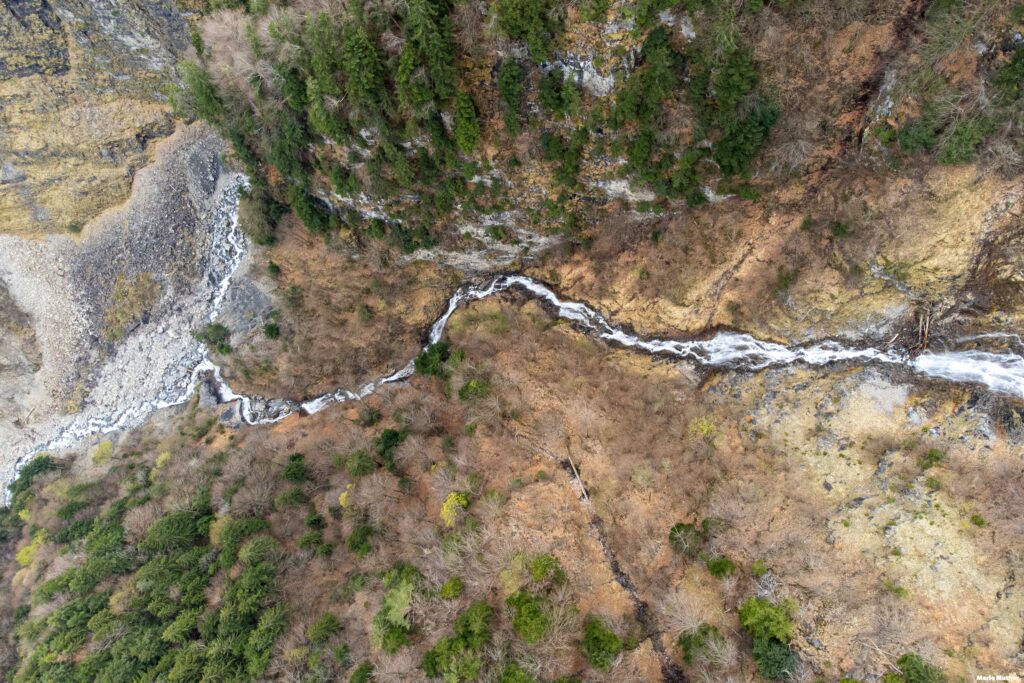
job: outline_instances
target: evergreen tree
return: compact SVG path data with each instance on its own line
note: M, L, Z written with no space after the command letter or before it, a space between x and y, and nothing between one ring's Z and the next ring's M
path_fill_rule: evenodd
M454 129L456 143L460 151L466 154L470 153L478 146L480 135L480 127L475 106L470 96L463 91L459 91L455 103L455 118Z
M342 94L337 80L342 71L343 66L342 57L338 48L340 41L338 32L325 12L321 12L316 18L307 25L307 44L310 54L310 67L320 93L326 96L337 97Z
M384 87L383 68L380 57L375 46L364 27L357 25L350 25L345 32L343 60L346 77L346 92L350 105L356 109L361 109L372 116L379 114Z
M399 102L409 113L415 116L429 105L433 98L433 94L427 77L419 61L417 52L412 42L407 40L400 53L396 76L396 86Z
M450 25L446 16L442 14L432 0L409 0L407 13L402 26L406 40L411 42L418 55L421 62L425 65L431 81L433 91L437 99L446 100L455 93L455 69L453 63L454 48L452 44Z

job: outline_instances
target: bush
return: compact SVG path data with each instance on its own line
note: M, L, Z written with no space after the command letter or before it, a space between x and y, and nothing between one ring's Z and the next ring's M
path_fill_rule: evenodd
M365 450L359 450L353 452L348 455L344 462L345 468L347 472L351 477L356 478L364 476L373 472L376 468L376 464L370 456Z
M706 565L710 574L716 578L724 578L733 574L736 568L735 564L727 557L720 555L718 556L710 557L705 560Z
M685 523L677 523L671 527L669 534L670 545L675 552L695 558L703 543L703 537L697 530L693 524Z
M701 623L696 629L682 633L678 638L677 643L681 651L684 662L688 665L705 658L713 644L724 645L725 639L716 627L707 623Z
M427 676L433 678L444 678L447 683L465 683L478 680L482 671L484 663L482 652L491 639L491 621L493 617L493 609L485 602L479 601L474 603L456 618L453 628L453 635L441 639L425 654L422 666Z
M561 585L565 583L566 579L566 575L558 559L549 554L541 554L533 557L530 562L529 567L530 576L533 581L544 581L550 579L556 585Z
M377 437L373 441L372 446L375 454L383 460L386 469L393 474L399 474L397 466L394 460L394 451L405 439L407 435L405 430L386 429Z
M623 648L621 639L605 625L602 620L594 616L588 616L584 623L584 635L580 646L582 654L593 667L605 671L609 670Z
M269 528L269 524L264 519L251 518L235 519L225 518L226 522L220 531L219 543L221 550L218 560L220 566L226 569L230 568L238 557L239 551L245 539L254 534Z
M275 499L275 508L282 509L287 507L307 504L310 501L307 495L300 487L293 487L279 494Z
M794 656L788 646L793 634L793 624L790 617L793 605L787 601L779 604L774 604L764 598L750 597L742 604L739 611L739 618L741 625L753 638L753 655L759 674L764 678L771 680L782 678L792 671L794 663Z
M795 662L795 656L788 646L773 638L755 638L753 642L753 657L759 675L768 680L777 680L785 678L792 673Z
M519 113L521 96L523 91L526 72L517 62L511 59L504 59L498 69L497 78L499 97L503 107L505 127L508 134L513 135L517 134L519 126Z
M486 397L490 391L490 384L485 379L474 378L467 381L460 389L458 393L460 400L465 401L472 401Z
M527 672L514 662L505 666L500 677L500 683L538 683L537 678Z
M315 530L304 533L298 540L297 544L300 549L307 550L317 550L323 543L323 539L322 532Z
M789 643L793 635L793 624L790 617L792 604L788 602L775 604L763 598L751 597L742 604L739 611L739 619L742 626L752 637L765 639L773 638L783 643Z
M414 364L416 371L421 374L443 377L445 373L444 370L444 364L447 360L449 356L449 344L445 340L431 345L416 357Z
M919 466L923 469L928 469L941 463L945 458L945 452L936 448L930 448L919 460Z
M511 611L513 628L520 637L529 644L536 644L544 637L551 625L551 620L549 616L550 604L545 598L520 590L510 596L506 599L506 604Z
M368 661L360 664L353 672L349 680L349 683L371 683L373 676L374 666Z
M372 636L375 643L388 654L395 654L398 650L409 642L409 635L412 629L407 615L411 606L413 594L422 576L416 568L411 565L400 563L383 575L383 582L386 589L381 606L372 622Z
M264 327L264 333L266 337L272 340L277 340L280 336L280 328L279 324L271 322L272 323L267 323Z
M469 506L469 497L467 493L459 491L453 491L447 495L442 505L440 515L442 521L446 527L454 527L460 513Z
M947 679L942 670L926 662L918 654L906 653L896 661L901 673L895 675L892 683L945 683Z
M978 148L993 130L994 126L991 120L983 117L978 117L964 121L954 122L952 131L946 135L939 150L938 161L944 164L959 164L968 162L976 158Z
M346 546L349 551L360 557L364 557L372 551L372 545L370 539L374 530L372 526L364 523L356 526L346 540Z
M195 334L196 338L204 343L212 349L221 354L230 354L232 350L228 341L231 334L227 327L219 323L212 323L207 325L204 329Z
M606 20L609 7L609 0L581 0L580 7L580 17L585 21L593 23L601 23Z
M308 479L308 470L305 464L305 460L302 454L297 453L290 456L282 475L285 480L294 483L300 483Z
M238 558L243 564L250 565L260 563L271 563L275 562L279 555L281 549L279 544L276 540L269 536L262 535L254 538L245 543L241 548L238 554Z
M984 526L986 523L985 519L979 514L972 514L970 518L971 524L980 527Z
M342 624L335 615L329 612L325 612L306 628L306 636L309 641L316 645L321 645L340 632L342 628Z
M439 597L446 600L453 600L461 597L464 591L464 584L460 577L456 576L443 583L439 589Z

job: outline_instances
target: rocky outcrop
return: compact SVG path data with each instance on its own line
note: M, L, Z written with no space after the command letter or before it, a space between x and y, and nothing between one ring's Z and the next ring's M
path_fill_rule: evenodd
M29 319L39 346L33 356L32 332L23 332L20 347L14 334L0 346L0 358L26 358L10 365L17 378L0 400L0 475L5 476L19 456L64 434L134 426L135 411L174 401L189 390L193 369L202 359L201 346L191 335L208 322L224 295L223 282L237 268L242 251L233 226L239 177L221 166L222 143L203 125L185 127L160 146L155 163L139 172L131 199L123 208L100 217L85 226L81 242L60 234L41 241L0 234L0 281L9 293L12 306L0 298L0 325L28 330Z
M114 0L6 0L0 7L0 163L0 232L35 234L76 230L98 213L127 199L135 171L153 160L149 141L171 134L174 126L163 90L172 77L176 60L190 46L186 19L170 0L131 4Z

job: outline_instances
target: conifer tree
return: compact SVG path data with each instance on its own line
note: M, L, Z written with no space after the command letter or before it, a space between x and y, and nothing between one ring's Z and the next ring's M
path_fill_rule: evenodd
M455 103L455 116L454 129L456 143L460 151L466 154L470 153L478 146L480 135L480 127L475 106L470 96L463 91L459 91Z
M376 48L364 27L357 25L351 25L345 30L343 58L344 68L346 76L345 89L351 107L363 110L372 116L379 114L384 87L382 63Z
M323 95L333 97L341 96L341 89L338 83L338 78L341 74L343 66L340 48L341 40L340 32L336 30L326 12L321 12L307 26L307 44L310 54L310 66L319 91Z

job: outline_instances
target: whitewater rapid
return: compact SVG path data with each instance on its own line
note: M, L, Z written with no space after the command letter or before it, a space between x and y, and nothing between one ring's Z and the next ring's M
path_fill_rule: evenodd
M685 341L641 338L616 325L585 303L564 300L542 282L517 273L495 276L485 284L464 284L449 298L445 310L430 327L424 348L441 340L448 322L459 306L517 289L543 302L556 316L569 322L584 333L622 347L657 356L684 360L712 369L747 371L798 364L820 366L842 362L906 367L919 376L952 382L982 385L996 392L1024 399L1024 357L1015 353L978 350L926 351L912 357L903 350L848 346L833 340L789 346L730 331L720 331L710 338ZM20 458L19 465L37 453L74 447L92 435L136 428L157 410L188 402L200 381L207 381L221 404L237 403L239 418L248 425L271 424L297 412L315 414L333 404L366 398L383 385L407 380L415 371L412 359L397 371L354 390L341 389L300 402L238 394L229 386L203 344L197 343L194 351L182 359L181 378L175 384L172 396L165 387L157 387L153 394L165 396L139 405L126 406L116 415L76 420L55 439L33 449ZM226 192L212 228L214 247L207 276L215 284L209 302L207 321L215 321L232 278L246 251L247 243L238 226L237 192ZM992 333L983 336L1017 336L1009 333ZM235 178L237 186L245 185L244 177Z
M758 339L746 334L722 331L708 339L684 341L641 338L615 325L585 303L565 300L544 284L526 275L499 275L483 285L464 284L451 296L444 311L431 326L423 349L441 340L450 317L462 305L517 289L543 302L558 317L568 321L584 333L620 346L649 354L685 360L713 369L747 371L798 364L820 366L841 362L903 366L922 376L951 382L980 384L1001 393L1024 399L1024 358L1015 354L972 350L938 352L926 351L913 357L902 350L847 346L831 340L798 346L790 346ZM414 374L414 361L410 360L404 367L389 375L354 390L338 390L301 402L279 401L237 395L221 379L219 369L207 362L214 375L219 399L224 402L240 401L242 419L249 424L266 424L276 422L295 412L314 414L333 404L366 398L382 385L402 381Z

